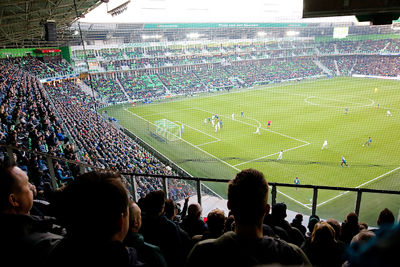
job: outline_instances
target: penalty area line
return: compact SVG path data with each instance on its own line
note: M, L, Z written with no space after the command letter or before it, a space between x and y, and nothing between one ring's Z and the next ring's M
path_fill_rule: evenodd
M309 142L302 140L299 139L294 137L283 134L272 130L264 128L260 128L262 129L275 134L283 136L287 138L301 142L306 144L310 144ZM237 120L235 119L234 121L251 126L252 127L256 127L255 125L245 122L241 120ZM192 108L206 113L213 114L215 113L196 107L194 107ZM219 116L227 118L229 119L229 116L221 115ZM256 119L250 118L248 118L254 120ZM259 121L257 120L256 120L257 122Z
M277 152L272 154L271 154L261 157L254 159L244 162L234 165L232 166L238 166L242 165L262 159L275 155L279 154L281 152ZM306 143L308 144L304 144L299 146L284 150L283 152L285 152L299 148L305 146L310 145L310 143Z
M213 138L217 140L215 141L220 141L222 140L216 137L206 133L202 131L187 124L183 123L179 121L174 121L180 124L182 124L186 126L203 134ZM213 142L215 142L214 140Z

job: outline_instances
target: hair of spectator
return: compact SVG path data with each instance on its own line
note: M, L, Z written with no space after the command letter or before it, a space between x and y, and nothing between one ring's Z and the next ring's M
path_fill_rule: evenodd
M122 181L121 176L118 172L108 171L92 171L79 176L64 189L63 193L63 200L61 205L63 212L61 216L62 220L67 228L67 232L71 236L81 235L99 239L103 238L108 239L120 230L118 220L122 214L126 214L129 202L127 190Z
M200 205L197 203L192 203L194 204L190 204L188 208L188 217L194 218L196 219L200 218L202 210Z
M380 212L380 213L377 220L377 225L380 226L389 224L389 225L394 223L395 221L394 215L393 215L392 211L386 208Z
M146 214L151 215L160 215L163 213L165 206L165 192L161 190L156 190L158 191L153 191L149 193L146 195L144 203L145 209Z
M248 224L257 224L258 222L262 221L266 213L269 212L268 197L268 184L264 176L260 171L253 169L245 169L238 173L234 179L229 182L228 189L228 207L232 212L237 223Z
M318 222L314 227L314 229L312 233L311 240L312 243L316 243L325 244L330 241L336 242L335 235L335 231L334 229L329 223L325 222Z

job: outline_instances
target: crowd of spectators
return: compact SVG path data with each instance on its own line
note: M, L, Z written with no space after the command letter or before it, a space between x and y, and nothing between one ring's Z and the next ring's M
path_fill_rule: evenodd
M361 57L354 57L350 59L356 61L353 69L353 73L357 74L372 75L382 76L395 77L400 75L400 57L378 56L370 56L372 57L363 56Z
M47 153L51 155L60 157L66 155L65 146L69 141L60 120L57 116L43 88L36 78L21 70L7 60L2 60L0 63L0 93L1 97L0 106L0 114L1 126L0 143L10 145L22 149L37 152ZM43 187L45 182L49 182L49 172L46 160L41 156L34 156L22 151L16 151L13 156L21 168L31 174L35 174L36 180L36 186ZM58 165L59 173L67 176L71 175L71 169L63 163L61 161ZM6 154L3 150L1 158L5 158Z
M369 56L361 55L357 56L345 56L323 57L318 60L331 71L332 75L336 75L339 69L339 75L346 76L350 76L353 74L370 75L392 77L396 77L400 75L400 71L399 66L400 61L398 57L388 56ZM335 61L336 61L337 67L336 69Z
M62 118L63 122L69 130L79 152L83 159L90 164L100 168L115 169L125 172L131 172L147 174L153 174L174 175L172 170L120 131L108 121L95 111L93 107L93 101L73 82L65 81L54 85L45 85L45 88L52 97L57 111ZM141 197L150 191L162 188L161 179L151 179L144 177L140 177L137 180L138 187L137 192ZM192 194L192 190L190 186L171 178L169 186L171 192L175 192L173 199L181 199L186 196ZM182 189L179 191L173 189L178 187Z
M134 203L125 187L124 180L118 172L108 170L88 172L78 176L64 187L54 191L46 199L46 206L38 204L40 194L22 169L5 161L0 164L0 196L0 227L2 250L2 262L11 265L69 266L78 264L91 265L175 267L210 266L235 266L248 267L272 264L282 266L397 266L397 253L400 229L391 210L384 207L377 216L377 228L372 229L365 223L359 222L357 213L350 212L342 222L332 218L322 219L315 215L310 216L306 230L302 223L303 216L298 213L291 225L286 219L286 203L267 204L269 191L267 180L261 172L253 169L241 170L227 185L229 215L218 209L211 210L205 218L201 216L201 206L197 203L190 203L186 197L182 210L173 199L167 199L163 190L154 190L149 192Z
M63 61L55 62L50 61L46 62L35 57L31 56L22 57L18 58L19 57L4 59L3 60L8 62L21 70L28 71L31 75L35 75L38 78L42 78L65 75L73 73L73 69L70 64Z
M0 64L0 110L1 128L0 143L10 145L22 149L45 153L75 161L82 161L100 168L117 169L121 171L149 174L158 174L173 175L173 171L109 123L95 111L95 107L99 104L94 98L87 95L73 82L65 81L57 83L48 84L43 87L36 78L17 68L7 60L2 60ZM19 167L35 177L35 185L39 188L45 187L50 181L50 171L44 156L31 155L22 151L17 151L14 156ZM54 161L54 170L59 186L72 180L80 171L73 165L68 165L61 161ZM181 199L193 193L192 188L185 183L171 178L169 184L172 199ZM137 179L138 186L137 193L141 196L152 190L156 190L162 187L161 180L142 177ZM2 159L10 156L2 149L1 154ZM68 128L68 132L63 131Z
M91 75L90 77L91 81L88 81L89 77L84 80L88 84L92 83L91 84L92 88L96 90L103 102L112 103L125 101L127 100L125 95L115 78L110 75L108 76L99 75L95 76L96 75Z
M309 41L279 41L269 42L233 43L224 43L206 44L190 46L191 45L177 47L171 46L123 48L119 49L113 48L107 49L103 48L99 50L87 50L89 60L97 60L102 67L107 71L118 70L150 68L155 68L167 66L178 66L190 64L213 63L229 60L235 61L255 59L276 58L285 58L297 56L329 55L354 54L389 54L398 53L399 39L385 39L367 40L342 40L313 42ZM83 60L83 53L79 50L73 51L73 58Z

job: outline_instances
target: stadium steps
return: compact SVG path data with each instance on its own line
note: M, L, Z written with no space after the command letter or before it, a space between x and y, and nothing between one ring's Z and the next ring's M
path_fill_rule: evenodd
M319 61L317 60L312 61L321 69L326 73L330 75L332 75L332 72L324 65Z
M385 46L380 52L380 53L384 53L387 48L391 43L390 40Z
M203 85L207 90L211 90L210 89L207 85L199 76L196 72L192 70L193 71L191 71L194 75L199 81L199 83L203 84Z
M83 81L79 83L78 84L82 91L89 95L93 97L98 98L98 93L94 90L92 90L92 88L84 82Z
M339 68L337 62L336 58L335 60L334 58L334 64L336 69L336 73L339 77L340 73Z
M115 79L121 90L124 94L125 96L128 100L129 101L131 101L131 99L125 90L125 89L120 82L118 78L119 77L115 77Z

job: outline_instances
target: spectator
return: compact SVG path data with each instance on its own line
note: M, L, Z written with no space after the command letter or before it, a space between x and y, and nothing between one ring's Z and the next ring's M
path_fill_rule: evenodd
M178 217L179 210L178 207L177 203L171 199L167 199L165 202L165 207L164 212L166 217L170 220L178 224L180 223L180 217Z
M346 216L346 220L342 223L342 237L341 235L342 240L346 245L350 244L351 239L360 231L360 229L358 221L358 216L355 212L351 212Z
M335 232L332 226L331 226L326 222L320 222L315 225L312 235L311 241L307 247L303 247L304 252L306 253L311 262L313 266L338 266L338 267L342 265L344 261L344 247L337 242L335 238Z
M314 229L314 227L316 223L320 222L320 220L319 216L315 215L311 215L309 218L309 221L307 227L308 230L307 235L309 237L311 237L311 235Z
M370 237L368 241L355 249L350 248L348 266L361 267L383 266L388 267L394 267L399 265L398 261L398 249L400 246L400 224L396 224L391 228L384 231L380 231L376 233L376 237Z
M188 233L179 226L181 221L179 213L180 213L179 207L177 202L176 204L172 199L168 199L165 201L165 205L164 214L168 219L172 221L177 225L183 246L185 251L184 250L185 255L187 255L193 245L192 240ZM186 198L185 201L184 209L187 209L188 198Z
M380 213L377 219L377 224L380 230L381 229L388 229L393 227L395 220L394 216L391 210L384 208Z
M124 240L124 244L129 247L133 247L137 250L138 254L138 259L142 262L146 262L147 265L153 267L166 267L167 264L161 251L159 247L145 242L143 236L139 232L142 223L141 218L141 210L136 203L131 202L129 206L129 228L128 233Z
M303 219L303 215L301 214L296 214L295 218L292 221L291 226L296 228L300 230L300 231L303 235L304 237L306 234L307 229L306 228L303 224L302 226Z
M94 171L83 174L66 186L62 193L59 205L59 220L65 225L67 232L66 236L56 247L52 252L47 262L47 266L142 266L143 264L137 259L138 257L135 249L130 247L125 247L122 242L127 234L129 227L129 219L128 194L122 181L119 173L108 171L100 172Z
M305 238L298 228L296 228L291 226L288 221L284 220L287 216L287 212L286 214L287 207L285 203L276 203L276 204L272 206L272 216L271 218L273 226L282 228L288 235L288 241L299 246L303 245L302 244L305 240Z
M205 224L203 220L201 218L202 209L200 205L196 203L194 203L189 205L188 210L188 214L182 219L182 223L180 225L184 231L185 230L188 233L191 238L195 235L200 235L204 234L207 229Z
M342 243L343 246L345 246L343 242L341 240L341 227L340 223L336 219L330 218L329 218L325 221L332 226L335 232L335 238L338 243Z
M61 239L61 236L52 233L54 220L30 215L30 211L33 205L33 198L36 191L35 187L30 183L27 174L14 164L10 164L6 161L1 164L0 169L0 198L1 196L0 207L1 211L0 218L0 243L2 248L0 254L2 265L7 266L35 266L43 264L44 259L46 258L56 242Z
M373 238L375 237L375 233L372 231L363 229L356 235L352 238L350 245L347 251L346 257L349 258L358 253L360 253L360 248L361 248ZM348 260L341 266L343 267L347 267L349 266L349 262Z
M219 237L224 233L225 221L226 219L224 211L219 209L213 209L207 216L207 228L206 232L202 235L196 235L192 237L193 241L196 243L199 241L213 238L215 239Z
M144 238L145 242L158 246L161 250L167 262L168 266L177 266L175 267L183 266L186 256L183 244L178 226L164 215L165 199L165 193L160 190L153 191L146 195L144 202L141 232Z
M310 264L307 258L304 254L296 245L290 244L275 238L263 236L263 219L270 207L268 203L268 185L262 173L253 169L248 169L240 172L236 176L228 185L228 207L232 212L235 218L236 226L234 232L228 232L216 239L200 241L192 250L188 258L188 262L187 266L242 266L242 267L273 263L287 265L293 265Z

